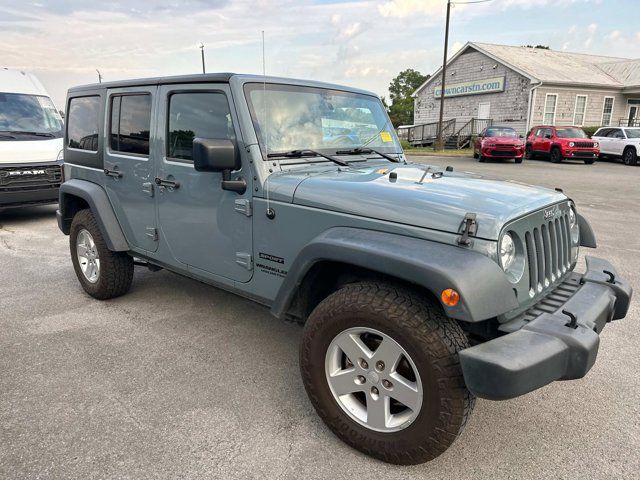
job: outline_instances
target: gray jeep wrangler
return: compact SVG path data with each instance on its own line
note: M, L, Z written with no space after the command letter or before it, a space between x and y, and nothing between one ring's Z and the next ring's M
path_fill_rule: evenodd
M136 265L167 269L238 294L268 306L275 317L304 323L300 352L300 368L307 393L318 414L336 435L357 449L385 461L408 465L428 461L443 453L460 434L478 397L500 401L522 395L552 382L583 377L595 363L601 331L608 322L626 316L632 292L630 286L607 261L586 256L587 273L574 273L579 246L596 247L593 229L563 192L474 177L445 169L408 163L380 100L370 92L316 82L229 74L208 74L98 84L73 88L68 92L65 143L65 182L60 189L59 228L69 237L73 266L84 291L98 299L109 299L128 292Z

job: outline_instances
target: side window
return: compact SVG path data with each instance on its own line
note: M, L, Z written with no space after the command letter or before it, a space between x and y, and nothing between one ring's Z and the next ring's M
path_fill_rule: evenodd
M619 129L612 129L608 132L607 136L611 138L621 138L621 133Z
M151 94L134 94L132 95L119 95L111 97L109 146L112 151L132 154L149 155L149 146L151 111Z
M71 98L69 104L69 110L67 116L67 142L68 147L78 149L92 151L94 152L98 150L98 138L100 102L100 97L96 96L90 96L86 97L81 97Z
M171 94L169 98L169 109L166 153L168 158L192 161L192 153L193 139L197 137L203 138L236 140L231 117L228 102L225 94L212 92L186 92Z
M543 137L544 129L539 128L539 130L538 128L535 134L536 137Z

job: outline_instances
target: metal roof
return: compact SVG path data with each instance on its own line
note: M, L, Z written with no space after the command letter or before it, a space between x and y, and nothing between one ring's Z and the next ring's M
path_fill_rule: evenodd
M470 48L478 51L516 71L536 83L565 84L619 89L640 85L640 59L633 60L626 58L610 57L534 48L474 42L469 42L447 61L447 66ZM440 76L441 68L415 91L414 96L428 84Z

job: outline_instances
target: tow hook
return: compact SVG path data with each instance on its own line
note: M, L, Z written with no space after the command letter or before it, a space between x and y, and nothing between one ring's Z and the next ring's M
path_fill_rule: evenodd
M609 278L605 281L608 283L615 284L615 274L612 272L607 270L603 270L603 273L609 276Z
M562 310L562 313L570 318L570 322L569 322L564 326L574 329L576 329L578 325L577 324L577 316L571 312L567 310Z

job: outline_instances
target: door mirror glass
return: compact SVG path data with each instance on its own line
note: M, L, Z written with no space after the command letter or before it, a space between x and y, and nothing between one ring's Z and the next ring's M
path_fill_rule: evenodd
M228 139L219 139L195 138L193 141L193 153L192 153L195 171L214 172L237 170L241 167L240 160L235 143Z

